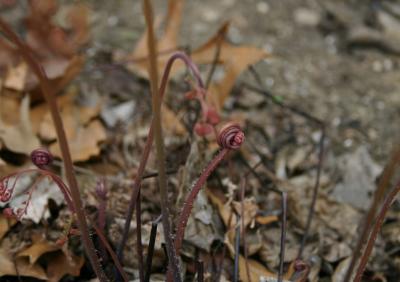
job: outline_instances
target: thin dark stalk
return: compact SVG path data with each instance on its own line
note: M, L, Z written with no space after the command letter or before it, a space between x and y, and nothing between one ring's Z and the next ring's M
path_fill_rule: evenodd
M319 190L320 182L320 178L321 174L324 155L324 146L325 136L326 136L324 128L322 128L322 135L319 142L319 152L317 170L317 174L313 190L312 200L310 205L305 228L301 244L299 250L297 258L301 260L305 245L307 241L310 230L313 217L315 213L315 207Z
M378 187L375 192L371 206L367 214L363 220L361 226L361 236L359 236L356 245L354 249L352 258L344 280L344 282L349 282L354 269L362 251L362 247L365 243L370 232L372 225L373 220L376 214L377 209L383 198L393 176L400 162L400 145L397 145L392 152L391 157L385 168L379 181Z
M196 261L197 275L197 281L200 282L204 282L204 262L202 261Z
M278 282L282 282L283 276L283 272L285 253L285 248L286 232L286 228L287 222L286 224L287 218L287 194L286 192L282 192L281 197L282 197L281 202L282 209L281 220L281 227L280 248L280 258L279 265Z
M241 210L240 214L241 220L242 236L244 253L246 270L246 273L248 281L251 282L252 280L251 281L250 269L248 261L248 252L246 236L246 231L244 213L244 203L245 191L247 180L247 178L249 174L252 170L251 170L242 178L241 185L240 198L241 206Z
M284 109L287 109L296 114L303 117L304 118L312 121L320 126L324 124L321 120L302 110L290 105L288 105L280 101L273 95L268 91L267 90L256 87L245 82L244 81L241 85L247 89L262 94L267 98L271 100L274 104L279 106Z
M239 280L239 268L240 244L240 226L239 224L236 228L235 235L235 250L234 267L233 280L234 282L238 282Z
M223 269L223 265L225 258L226 254L226 250L227 248L225 244L223 246L221 258L218 269L215 282L220 282L222 274Z
M136 249L138 257L139 269L139 274L140 282L144 282L144 265L142 239L142 234L141 229L142 225L141 216L141 203L140 190L139 193L136 206L136 224L137 228L136 229L136 237L137 235L136 242Z
M368 240L367 245L363 254L355 276L354 282L360 282L364 271L371 253L378 234L381 228L384 221L386 215L389 209L394 201L396 196L400 191L400 181L392 190L386 198L379 212L378 216L371 232L371 234Z
M21 55L38 78L40 82L40 86L43 94L49 107L51 115L56 131L61 151L65 166L66 177L71 191L72 199L76 208L76 212L78 224L85 250L93 269L100 281L106 281L108 280L98 259L93 242L90 237L89 230L85 214L77 181L74 174L73 166L67 139L55 96L50 84L49 80L43 68L36 60L31 50L14 32L1 18L0 20L0 27L5 35L16 45Z
M131 222L135 208L138 193L141 186L141 182L143 178L144 171L149 157L154 135L154 117L153 119L148 134L144 150L140 161L138 170L132 187L132 191L127 213L126 218L125 224L121 240L118 249L118 253L120 260L122 260L123 254L123 249L126 243L128 236ZM203 88L204 84L202 80L199 72L196 66L192 63L187 55L181 52L177 52L170 57L166 65L161 81L159 92L161 99L164 97L169 77L170 72L174 62L179 59L182 60L191 71L197 82L199 88Z
M158 182L161 200L162 219L164 238L167 249L169 261L169 268L172 272L172 275L175 282L180 282L182 281L178 258L176 254L172 237L172 230L169 215L168 186L165 165L165 154L161 120L161 98L159 94L158 83L157 51L157 48L153 26L153 9L150 0L143 0L143 9L147 26L148 26L148 35L149 65L150 80L152 95L152 105L154 124L154 135L156 151L157 166L159 175L158 178Z
M219 59L221 51L221 45L222 41L220 40L218 40L216 47L214 56L210 71L209 72L206 80L205 89L208 89L211 82L217 66Z
M152 261L154 253L154 249L156 238L157 232L157 228L159 223L161 219L161 217L160 215L152 224L151 231L149 240L148 251L146 262L146 270L145 275L144 282L149 282L150 280L151 273Z

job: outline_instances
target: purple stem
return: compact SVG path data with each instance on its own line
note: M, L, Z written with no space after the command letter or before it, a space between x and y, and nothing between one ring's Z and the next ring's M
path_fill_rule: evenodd
M126 219L122 237L118 247L117 255L122 262L123 254L123 250L127 240L130 228L132 218L141 185L142 178L149 156L154 137L153 130L154 132L154 120L152 120L151 126L149 130L148 135L139 166L137 173L135 177L130 200L127 213L126 215ZM169 59L164 70L161 82L159 91L161 99L164 97L169 76L173 63L178 59L182 60L191 71L193 75L196 79L197 83L200 88L204 88L204 84L202 80L198 69L196 66L186 54L182 52L175 52Z

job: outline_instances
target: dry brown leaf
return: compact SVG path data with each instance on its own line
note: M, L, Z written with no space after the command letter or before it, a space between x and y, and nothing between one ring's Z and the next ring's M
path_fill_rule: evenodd
M200 64L208 64L213 61L217 48L220 48L219 62L223 64L225 73L221 81L215 82L210 85L210 93L209 97L219 97L212 102L219 108L221 108L233 87L239 75L250 66L269 56L267 52L258 48L250 46L235 46L227 41L225 39L229 24L225 23L213 37L192 53L192 58L195 63Z
M80 126L76 128L74 138L69 140L69 145L70 147L72 160L75 162L88 160L91 156L96 156L100 153L99 142L106 140L106 134L105 130L103 126L98 120L94 120L87 127ZM62 157L62 155L58 143L53 143L50 147L51 152L58 157Z
M19 112L20 110L21 98L19 94L15 95L12 95L16 93L10 93L11 91L4 90L2 94L0 96L0 120L2 120L5 124L10 125L14 125L19 123L20 117Z
M206 189L206 193L210 200L213 205L215 205L218 209L220 215L225 225L228 229L230 229L234 226L235 226L237 221L235 216L232 216L233 211L229 205L225 205L222 199L215 194L209 189Z
M44 0L42 1L29 1L29 14L25 20L26 34L26 41L43 67L46 73L52 81L52 88L55 94L70 81L79 72L83 65L83 56L77 59L76 55L81 47L89 41L88 7L81 5L75 5L71 7L67 16L67 22L71 27L67 30L62 28L54 24L53 17L59 8L56 0ZM21 59L18 55L19 51L5 41L0 40L0 74L3 75L4 71L8 71L4 81L4 86L9 89L20 91L28 91L37 90L38 80L34 74ZM35 91L34 95L41 92Z
M163 34L157 42L157 48L160 53L177 49L178 45L178 38L182 16L182 11L184 3L184 0L170 0L168 3L168 11L164 19L165 27ZM136 45L134 51L122 60L135 60L135 62L126 66L132 71L143 77L148 78L148 62L146 59L148 55L147 40L147 30L146 30ZM163 70L168 58L168 54L158 55L158 69L159 71ZM173 73L184 66L182 63L173 67L171 73ZM157 17L155 23L155 29L159 26L162 21Z
M58 7L57 1L53 0L48 0L44 1L30 1L30 13L25 20L27 32L27 42L41 58L62 57L71 58L75 54L82 45L86 43L89 37L88 34L88 22L87 24L88 11L86 7L82 5L71 8L67 18L69 21L71 28L67 31L54 24L52 18L57 13Z
M252 223L254 223L255 218L259 209L256 203L254 198L246 198L243 203L244 207L243 218L244 216L244 223L245 227L249 226ZM237 214L241 214L241 203L239 202L234 201L233 204L235 210Z
M18 258L13 261L12 258L12 254L5 250L2 245L0 249L0 277L5 275L18 276L16 275L22 276L33 277L38 279L47 280L47 276L43 268L38 264L31 265L27 258Z
M72 88L67 95L62 96L58 98L58 103L66 134L69 144L73 161L83 161L99 154L100 150L98 143L106 139L106 133L104 127L98 120L93 120L99 115L101 103L99 102L93 106L78 106L74 101L77 93L76 89ZM50 141L55 140L57 136L50 113L46 104L42 104L31 111L31 117L35 125L39 124L39 136L43 139ZM61 157L61 153L57 142L50 145L50 149L56 157Z
M197 64L209 64L213 63L216 51L220 47L219 63L223 65L225 72L224 76L220 81L214 82L210 85L208 97L215 106L220 109L229 95L239 75L251 65L269 56L267 52L261 49L250 46L236 46L230 43L225 39L229 24L225 23L219 30L216 35L212 37L204 44L192 52L191 56L193 61ZM179 26L181 22L182 12L183 0L169 1L169 7L166 19L166 28L163 36L158 41L158 48L159 52L176 49ZM125 59L130 60L136 61L127 67L142 77L148 78L147 45L147 30L136 46L135 50ZM168 59L168 54L161 54L158 58L158 65L159 71L163 70ZM179 62L173 66L170 73L171 77L184 67L183 63Z
M182 123L178 116L171 110L167 107L163 105L162 106L162 111L163 127L169 134L173 135L182 136L188 133L185 127Z
M91 119L95 118L99 114L100 110L100 103L98 103L94 106L77 106L74 101L77 94L77 89L73 88L65 95L60 97L58 100L59 109L62 117L66 133L68 140L76 138L78 128L87 125ZM48 140L54 140L57 136L56 131L53 124L50 112L48 111L44 117L41 123L39 133L41 138ZM38 108L36 114L40 115L41 109ZM47 104L42 106L47 108Z
M267 225L271 223L275 222L279 220L279 218L275 215L263 216L259 215L255 217L256 221L256 222L262 225Z
M247 259L247 262L249 266L249 272L251 281L260 281L261 276L262 277L269 277L273 278L277 276L273 273L267 270L263 265L256 261L251 259ZM244 257L240 255L239 256L239 272L240 280L244 282L250 282L247 275L246 268L246 261Z
M5 146L11 151L18 153L29 154L33 150L39 147L40 143L38 138L33 132L29 117L29 96L26 96L21 102L19 123L14 126L7 125L0 119L0 138Z
M26 63L22 62L20 63L14 67L9 67L9 68L4 80L4 87L14 90L19 91L21 91L25 89L25 85L28 71L28 67Z
M64 276L68 274L74 276L80 276L80 271L84 263L84 258L72 255L68 258L62 251L51 254L51 258L48 259L47 271L48 281L55 282L59 281Z
M3 213L0 213L0 240L1 240L11 227L17 223L18 222L14 219L9 219L4 216ZM0 158L0 162L1 164L1 160Z
M16 257L26 257L29 259L29 263L32 264L36 263L37 260L44 254L55 251L60 249L60 246L58 246L53 243L49 242L45 240L41 240L34 243L29 247L28 248L23 250L16 255Z

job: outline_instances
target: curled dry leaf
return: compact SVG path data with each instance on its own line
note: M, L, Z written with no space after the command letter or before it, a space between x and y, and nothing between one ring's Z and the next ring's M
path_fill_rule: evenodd
M222 79L211 84L209 89L210 93L209 98L216 97L213 101L216 107L220 109L229 95L239 75L250 66L269 56L269 54L265 50L250 46L236 46L230 43L226 39L226 35L229 27L229 23L225 23L219 30L215 36L214 36L203 45L197 49L192 54L192 58L195 63L200 64L209 64L213 62L217 48L220 48L219 61L223 65L225 73Z
M31 265L28 258L24 257L14 258L14 255L11 249L12 242L8 239L3 239L1 243L0 250L0 277L7 275L14 276L18 275L24 277L24 276L29 277L45 280L48 278L42 266L35 264Z
M16 153L29 154L33 150L37 148L40 144L39 140L33 132L31 124L29 117L29 96L27 96L21 101L19 123L13 126L7 125L0 119L0 137L5 147L12 151Z

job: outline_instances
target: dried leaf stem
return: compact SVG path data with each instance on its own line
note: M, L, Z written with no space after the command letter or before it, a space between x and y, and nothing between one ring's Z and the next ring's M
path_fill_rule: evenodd
M0 19L0 28L10 41L16 45L21 55L38 78L40 82L40 86L43 94L49 107L51 115L56 131L65 167L66 176L71 192L72 199L76 208L76 212L79 230L80 230L83 244L87 255L93 267L93 269L100 281L108 281L99 261L96 252L93 242L90 237L89 230L85 214L77 181L75 177L71 156L63 124L55 97L46 74L43 68L36 60L30 48L21 40L19 38L6 22Z

